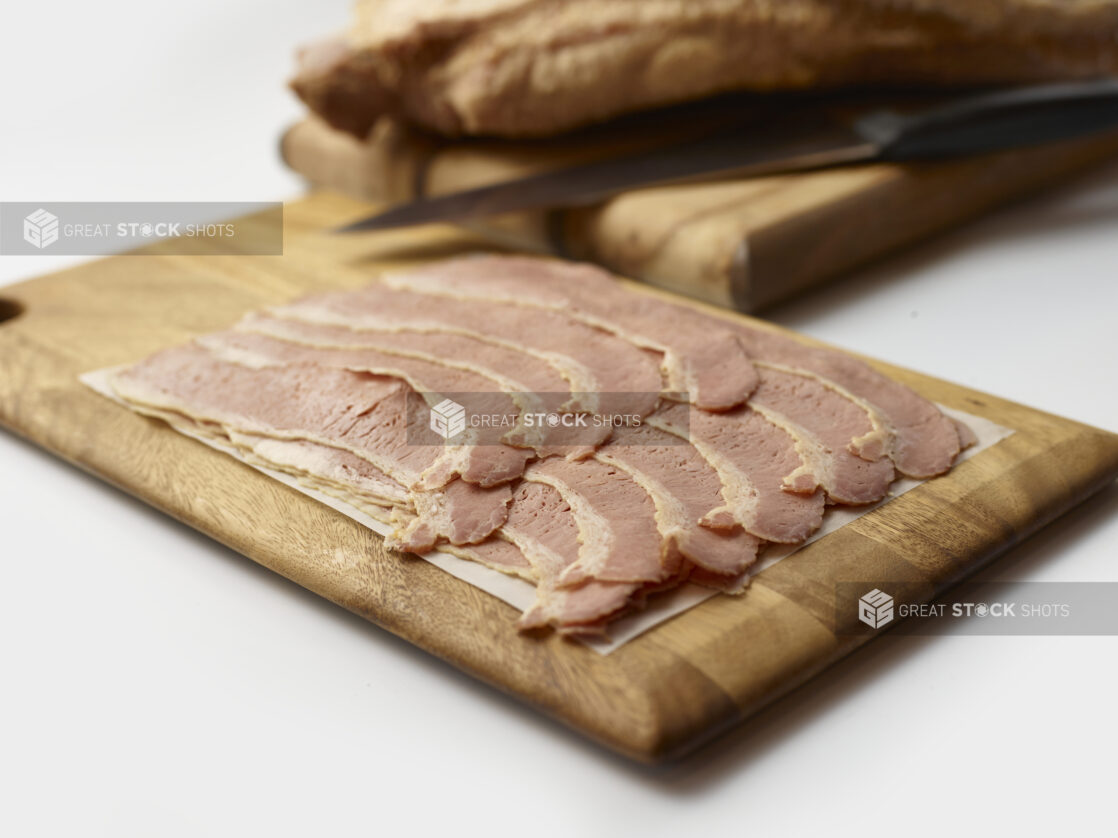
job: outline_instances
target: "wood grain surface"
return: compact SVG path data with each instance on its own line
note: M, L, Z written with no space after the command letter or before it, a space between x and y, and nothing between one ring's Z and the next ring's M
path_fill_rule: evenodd
M689 750L805 681L868 639L835 632L835 583L863 579L917 583L928 598L958 581L1110 481L1118 471L1118 436L882 363L873 364L935 400L1016 429L1015 435L762 572L744 597L716 597L644 634L607 657L557 636L522 636L515 630L516 609L416 558L386 552L380 537L340 514L155 421L137 416L86 389L76 377L86 371L128 361L230 324L247 310L314 291L363 283L382 268L479 248L479 242L459 233L413 231L338 239L323 231L363 211L359 203L323 194L286 207L284 256L171 255L158 245L139 255L113 257L0 290L0 423L272 569L635 759L658 760Z
M494 242L597 262L616 272L708 303L757 312L873 259L1074 176L1118 156L1118 130L1062 142L932 163L860 165L789 174L634 189L592 206L559 211L512 213L468 222ZM289 129L283 140L284 160L313 184L380 204L454 192L577 164L593 158L632 153L665 133L665 124L603 126L592 133L531 143L476 142L440 145L413 132L379 131L362 142L309 119ZM665 122L669 129L712 118L710 113Z

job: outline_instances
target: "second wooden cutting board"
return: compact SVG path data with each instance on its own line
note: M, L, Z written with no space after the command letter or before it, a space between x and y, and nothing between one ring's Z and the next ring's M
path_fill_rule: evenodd
M1071 141L944 162L903 165L879 164L757 178L632 190L593 207L546 213L514 213L477 222L477 229L499 244L536 249L596 262L626 276L717 305L757 312L870 260L1118 157L1118 131ZM457 191L572 164L589 156L623 153L640 140L640 132L601 130L584 137L517 144L486 142L438 145L428 137L375 133L364 143L310 120L289 129L282 146L287 163L315 184L367 201L392 202ZM369 215L373 208L365 205L346 221Z

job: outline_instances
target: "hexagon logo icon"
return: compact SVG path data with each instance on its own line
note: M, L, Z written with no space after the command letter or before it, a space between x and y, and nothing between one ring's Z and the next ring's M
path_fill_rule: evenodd
M23 237L25 241L40 249L45 248L59 239L59 221L57 216L41 208L25 217L23 228Z
M456 436L466 428L466 420L464 407L448 398L431 408L430 419L430 429L446 440Z
M875 588L861 597L858 604L858 619L872 628L879 628L890 622L894 616L894 602L893 597L880 590Z

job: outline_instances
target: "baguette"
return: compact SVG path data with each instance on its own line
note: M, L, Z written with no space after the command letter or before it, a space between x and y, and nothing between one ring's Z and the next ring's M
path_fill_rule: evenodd
M355 23L345 35L304 49L292 87L313 111L334 127L363 138L378 118L387 114L441 135L548 136L626 113L738 90L770 91L875 84L950 85L1027 82L1118 74L1118 0L429 0L359 0Z

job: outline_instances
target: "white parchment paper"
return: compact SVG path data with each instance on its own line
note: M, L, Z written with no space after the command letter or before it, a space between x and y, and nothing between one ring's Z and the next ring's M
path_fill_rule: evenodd
M645 609L610 623L608 638L579 638L582 642L602 654L608 654L644 632L720 593L694 584L685 584L673 590L651 596ZM524 612L533 603L535 588L531 583L499 572L477 563L435 550L421 557L454 576L487 592ZM879 503L862 507L828 507L819 530L800 545L768 545L750 572L755 575L805 546L818 540L919 485L922 481L902 478L892 484L890 494ZM179 432L228 455L326 505L382 535L387 535L391 528L338 499L302 485L293 476L245 461L240 451L232 446L176 428ZM988 420L939 405L944 413L968 425L977 437L978 443L962 453L959 460L963 462L1011 435L1013 431ZM98 393L127 408L127 404L117 397L108 382L110 375L120 367L92 371L81 376L81 381Z

